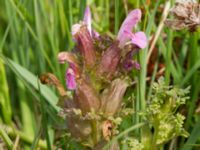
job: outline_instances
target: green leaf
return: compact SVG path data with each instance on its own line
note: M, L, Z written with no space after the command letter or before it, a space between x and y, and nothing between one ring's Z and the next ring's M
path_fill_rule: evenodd
M25 68L16 63L10 59L7 58L1 54L0 55L0 56L3 60L5 64L7 64L10 68L12 70L26 82L30 85L37 90L38 90L38 84L37 80L38 80L37 76L32 73ZM58 111L59 109L60 108L56 106L57 102L58 102L58 98L50 88L45 85L42 85L40 82L41 94L54 109Z
M190 136L187 141L184 145L182 149L183 150L190 150L194 147L193 146L199 138L200 136L200 116L198 121L195 125L192 131Z

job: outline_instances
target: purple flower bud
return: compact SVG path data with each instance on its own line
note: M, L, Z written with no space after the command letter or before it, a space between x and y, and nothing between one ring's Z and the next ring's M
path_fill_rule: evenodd
M140 69L140 65L137 61L133 60L133 56L136 52L135 51L137 50L128 52L125 58L126 59L124 59L122 64L126 72L127 70L128 72L132 70L134 68L138 70Z
M99 33L92 29L91 12L89 6L87 6L84 13L84 17L82 22L78 24L74 24L72 27L72 34L74 37L77 32L78 34L78 32L82 26L86 25L87 28L89 32L91 37L94 38L98 39L99 37ZM74 40L75 41L76 41L75 37Z
M76 33L75 38L77 42L77 47L83 57L83 61L85 62L86 66L93 66L95 64L96 58L95 51L92 38L91 37L89 32L86 27L87 26L82 26L79 31L80 32Z
M115 72L117 69L117 67L119 63L121 55L120 50L120 48L118 46L118 42L114 42L104 53L101 60L100 64L97 70L98 74L101 76L102 74L106 75L106 77L110 78Z
M76 88L76 81L75 74L72 68L69 67L66 72L66 84L68 89L71 90L75 90Z
M133 60L128 60L124 63L124 67L126 71L131 71L134 67L135 64Z
M135 61L134 62L134 66L137 70L141 70L139 69L141 68L139 63Z

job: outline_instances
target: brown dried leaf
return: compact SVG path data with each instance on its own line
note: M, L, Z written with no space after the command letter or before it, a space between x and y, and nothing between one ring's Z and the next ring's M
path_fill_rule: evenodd
M112 135L113 124L112 121L108 120L107 120L103 122L102 127L102 131L104 139L108 141L108 139L109 141Z
M175 20L177 19L171 20L172 19L168 19L165 21L165 25L172 28L172 29L177 30L181 30L187 27L186 26L181 20Z
M165 25L171 28L176 30L180 30L186 28L190 29L191 31L196 29L200 24L200 4L192 2L183 3L179 2L172 8L171 13L175 18L173 19L168 19L165 21Z
M55 86L58 91L60 95L61 96L65 96L66 94L66 92L64 88L60 82L54 74L50 73L44 73L46 74L42 74L40 77L40 80L42 84L52 85Z

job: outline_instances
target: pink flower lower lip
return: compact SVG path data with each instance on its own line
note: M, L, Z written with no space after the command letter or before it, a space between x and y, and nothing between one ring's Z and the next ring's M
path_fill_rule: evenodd
M76 79L75 74L72 68L68 68L66 72L66 83L67 87L69 90L73 90L76 89Z
M142 14L140 10L141 9L136 9L132 11L131 11L126 18L121 26L121 27L118 34L117 38L119 41L119 47L122 48L123 48L128 41L131 41L131 43L136 45L137 46L142 49L146 47L147 43L147 38L145 34L146 33L141 32L141 31L136 33L132 33L132 30L135 25L141 20L141 16Z

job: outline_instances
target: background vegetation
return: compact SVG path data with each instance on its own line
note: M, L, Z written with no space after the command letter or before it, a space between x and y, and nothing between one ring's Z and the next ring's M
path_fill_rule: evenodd
M200 88L199 84L200 78L200 37L199 30L191 33L189 30L175 31L163 26L163 20L166 16L164 9L168 7L167 1L163 0L158 0L154 1L148 0L75 0L0 0L0 137L0 149L14 149L21 147L27 149L35 149L38 147L52 149L52 145L66 149L80 149L79 145L74 141L70 139L67 133L62 133L60 138L58 129L63 128L57 115L59 109L56 105L58 98L54 90L42 85L38 81L38 77L41 73L48 72L52 72L62 80L64 85L65 66L58 65L57 58L58 51L69 50L74 46L71 37L71 26L82 18L84 10L87 4L91 7L93 20L93 28L99 32L107 34L114 37L118 30L121 23L129 11L135 8L141 8L143 12L143 16L142 21L137 28L145 31L150 40L149 47L141 51L138 59L141 65L141 69L135 76L135 87L130 94L134 95L136 103L131 102L135 110L145 110L145 101L148 100L151 92L151 83L156 80L160 75L164 76L166 84L174 84L183 88L191 86L190 98L187 102L187 105L179 110L186 116L185 127L190 134L189 139L178 138L166 144L166 147L172 149L199 149L200 145L200 103L199 98ZM136 123L140 122L139 118L127 118L121 129L129 132L132 122ZM170 1L171 7L175 1ZM127 99L126 103L131 103Z

